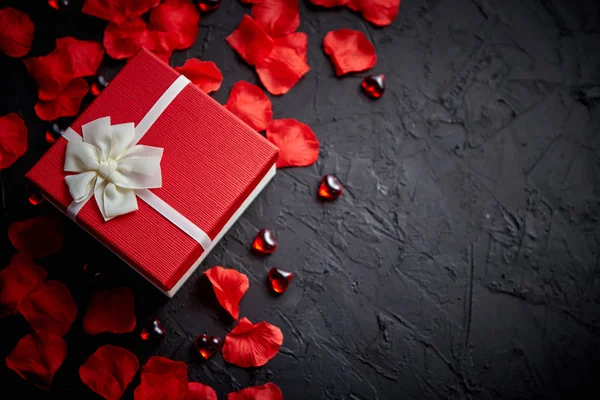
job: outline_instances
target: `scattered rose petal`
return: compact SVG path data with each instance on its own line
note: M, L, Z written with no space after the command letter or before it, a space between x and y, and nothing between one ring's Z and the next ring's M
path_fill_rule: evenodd
M274 38L276 45L288 47L294 49L299 56L303 59L306 64L307 60L308 38L306 33L302 32L294 32L283 36Z
M345 4L347 5L345 6L354 11L358 11L359 7L359 4L360 0L350 0Z
M168 63L171 56L176 46L176 38L168 32L149 30L143 41L143 47L150 51L159 58L165 62Z
M111 289L95 293L88 308L83 321L83 327L86 333L94 335L105 332L118 333L127 333L131 332L135 329L136 321L134 310L135 306L134 293L130 288L122 287L121 288Z
M165 400L180 400L188 393L187 365L183 362L173 361L163 357L158 356L154 356L142 367L141 382L134 392L134 400L154 400L158 399Z
M347 5L350 8L355 11L360 11L365 19L375 25L381 27L389 25L395 20L399 11L401 0L350 0Z
M123 348L111 345L104 345L97 349L95 353L90 356L79 369L79 375L82 382L94 392L108 400L116 400L120 399L126 388L132 381L139 368L139 362L137 356L131 352Z
M253 325L247 318L242 318L236 326L230 333L226 335L222 351L223 357L227 362L244 368L251 367L258 367L264 365L278 353L280 347L283 342L283 334L279 328L264 321Z
M22 118L18 115L14 113L11 113L0 117L0 170L10 166L19 158L24 154L27 149L27 144L28 130Z
M28 58L23 60L29 74L35 81L38 87L38 96L39 100L52 100L56 98L64 88L73 78L73 74L69 65L69 59L56 51L45 56Z
M76 115L79 111L81 101L87 92L89 87L86 81L78 78L95 74L102 60L104 53L101 45L92 41L83 41L70 37L57 39L55 50L46 56L34 57L23 60L29 73L34 79L38 86L38 95L39 101L35 107L36 114L43 120L50 121L62 117Z
M189 0L166 0L165 2L152 9L150 13L150 20L149 29L157 31L167 32L173 37L174 49L184 49L192 46L196 39L198 31L198 26L200 15L196 5Z
M328 32L323 41L324 50L334 65L336 73L339 76L352 72L358 72L366 70L373 67L377 60L374 46L366 37L362 32L344 28L339 30Z
M246 275L232 269L226 269L220 266L216 266L204 272L212 285L219 303L231 314L233 318L238 319L239 313L239 303L249 287L249 281Z
M83 13L90 15L119 24L128 19L139 17L159 4L161 0L130 0L126 1L120 0L85 0L82 10Z
M49 389L51 383L54 375L65 359L67 352L67 344L62 337L51 334L44 334L32 333L20 339L17 345L6 359L6 364L8 368L16 372L19 376L40 388L45 389Z
M29 52L34 36L35 27L28 15L11 7L7 7L0 10L0 51L11 57L20 57L24 56Z
M245 81L240 81L235 83L231 90L225 107L255 130L260 131L264 131L272 119L273 114L271 101L258 86Z
M141 49L147 39L148 32L146 22L140 18L126 20L118 24L114 23L107 24L104 34L103 44L106 51L109 56L115 59L125 59L132 56Z
M279 95L287 93L310 69L304 57L300 56L294 48L283 46L275 46L269 55L263 60L256 65L256 71L262 83L269 92L274 95Z
M25 297L16 308L28 322L33 330L39 333L51 333L56 335L63 336L68 332L77 315L77 307L68 289L63 283L53 280L49 280L40 284L40 286Z
M99 43L88 41L81 41L70 37L67 37L56 40L56 49L48 55L39 57L33 57L23 60L29 73L37 83L38 87L38 96L39 100L51 100L56 99L70 82L75 78L94 75L102 60L104 51Z
M252 10L252 15L255 19L264 29L268 33L272 36L281 36L295 31L298 27L300 23L300 18L298 8L298 0L261 0L253 3Z
M76 39L72 37L66 37L57 39L55 52L59 53L63 57L65 57L72 73L72 78L77 78L95 75L102 61L104 54L104 50L99 43L92 41L84 41Z
M41 267L35 264L33 260L25 253L17 253L12 258L8 266L0 271L0 309L9 310L14 310L18 306L22 299L39 286L43 282L47 275L46 271Z
M241 58L249 64L254 65L263 60L270 54L274 46L274 40L248 15L245 14L240 24L226 39L227 43L239 54Z
M319 152L319 142L312 130L309 126L294 119L279 119L271 122L267 129L266 134L267 139L279 148L279 156L276 165L277 168L288 167L309 166L317 160Z
M328 8L330 8L347 4L350 0L310 0L310 2L316 5Z
M283 396L281 391L278 386L270 382L263 385L250 387L236 392L229 393L226 400L283 400Z
M82 101L89 89L88 83L82 78L78 78L71 81L59 94L55 99L49 100L41 100L35 105L34 110L39 118L46 121L52 121L59 118L69 116L73 116L78 114Z
M197 60L192 58L187 60L182 67L175 67L176 71L184 75L195 85L206 93L210 93L219 89L223 79L223 75L214 62Z
M27 220L13 223L8 230L8 236L12 245L18 250L27 253L33 258L42 257L53 254L59 251L64 240L61 223L56 216L42 216Z
M217 400L217 395L215 391L209 386L196 382L190 382L188 385L188 391L186 395L183 400Z

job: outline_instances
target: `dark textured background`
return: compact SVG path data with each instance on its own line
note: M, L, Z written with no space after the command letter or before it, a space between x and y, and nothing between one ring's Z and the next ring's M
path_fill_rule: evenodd
M32 387L2 365L0 369L1 398L96 398L78 379L77 368L100 344L113 343L133 349L143 362L153 353L188 362L190 378L213 386L219 395L270 380L281 386L285 399L465 399L568 398L598 398L598 364L600 360L600 175L600 14L597 0L486 1L482 0L405 0L393 25L379 30L346 9L320 10L301 0L301 30L309 34L309 74L288 94L273 99L275 118L292 117L311 125L321 142L320 161L308 168L282 170L174 299L168 301L70 222L66 221L67 241L61 253L41 261L52 277L67 282L80 308L79 317L67 337L70 352L48 395ZM241 304L241 315L256 321L265 320L282 328L285 338L280 354L261 369L243 369L225 364L220 354L203 363L192 352L193 337L202 332L223 336L235 325L218 310L200 272L215 264L238 269L248 275L252 284ZM10 222L53 211L47 204L34 209L26 200L23 175L45 151L44 125L33 115L36 88L20 61L0 55L0 115L18 111L29 127L29 151L14 166L2 172L6 217L1 228L1 266L7 263L13 251L4 233ZM138 320L156 314L169 330L168 340L156 348L139 342L135 334L87 336L80 323L92 290L81 274L81 264L89 262L107 277L95 287L127 285L136 290ZM226 0L218 11L203 17L195 46L172 57L171 65L181 65L189 57L215 61L224 73L223 87L213 96L223 104L233 83L241 79L257 82L256 74L223 41L250 9L237 1ZM379 59L374 72L387 74L387 93L378 102L369 101L358 91L362 74L337 79L320 45L327 31L344 27L362 30L374 42ZM37 28L32 54L42 55L54 48L54 38L68 35L100 41L105 23L75 11L61 15L39 2L1 1L29 12ZM345 194L335 203L323 204L314 199L318 180L324 173L335 173L345 185ZM0 320L2 359L29 330L20 316ZM253 257L248 248L258 228L272 227L280 244L276 253L266 258ZM271 265L295 272L291 288L281 297L270 296L264 279ZM106 59L100 71L113 76L124 63ZM138 377L125 396L130 398Z

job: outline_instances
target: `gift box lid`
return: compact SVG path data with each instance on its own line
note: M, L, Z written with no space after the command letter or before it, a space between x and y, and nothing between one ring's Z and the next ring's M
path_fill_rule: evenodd
M273 167L278 155L277 148L193 84L187 84L166 108L141 139L139 144L163 148L162 168L162 187L151 191L215 240L228 223ZM172 289L201 257L205 251L197 242L138 197L138 210L107 221L103 218L93 198L77 214L76 222L99 240L164 292ZM81 136L81 126L102 117L110 116L112 125L130 122L138 124L149 110L180 75L174 70L146 50L140 50L128 63L91 105L76 120L70 127ZM56 207L65 212L72 201L63 170L67 140L61 137L28 173L27 177L37 185Z

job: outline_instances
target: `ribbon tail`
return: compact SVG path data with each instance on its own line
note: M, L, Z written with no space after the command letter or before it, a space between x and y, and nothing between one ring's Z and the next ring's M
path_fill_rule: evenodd
M94 190L94 196L99 209L105 221L107 221L111 218L107 218L104 209L104 193L105 189L108 184L107 180L101 177L99 177L96 182Z
M103 215L106 221L117 216L129 213L138 209L137 199L134 190L122 188L117 186L112 183L108 183L103 190Z

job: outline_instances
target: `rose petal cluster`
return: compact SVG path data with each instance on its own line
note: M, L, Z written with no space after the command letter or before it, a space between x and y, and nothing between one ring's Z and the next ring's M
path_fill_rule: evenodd
M82 100L89 90L89 85L83 77L95 75L104 55L104 51L101 45L92 41L79 40L72 37L57 38L55 50L44 56L27 58L23 60L28 72L38 85L38 102L35 106L35 111L39 118L47 121L51 121L61 117L72 116L76 115L79 111Z
M376 26L382 27L390 25L396 18L398 14L401 0L310 0L313 4L324 7L329 8L341 6L345 6L354 11L361 13L364 19Z
M200 14L195 4L190 0L166 0L162 3L158 0L141 0L126 2L119 0L86 0L82 12L110 21L105 30L103 44L109 56L116 59L126 59L132 56L142 48L145 48L167 63L174 51L189 48L197 38ZM141 17L149 11L148 19Z
M276 28L277 24L268 24L263 20L256 20L245 14L240 24L226 39L227 43L250 65L254 66L261 81L267 90L274 95L281 95L290 91L311 68L307 63L307 37L305 33L294 32L297 26L290 30ZM266 31L265 26L271 27ZM274 32L279 36L274 36Z

